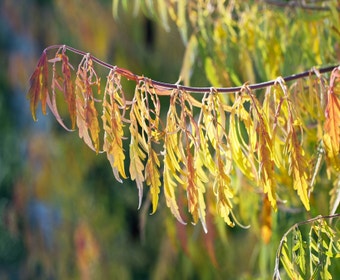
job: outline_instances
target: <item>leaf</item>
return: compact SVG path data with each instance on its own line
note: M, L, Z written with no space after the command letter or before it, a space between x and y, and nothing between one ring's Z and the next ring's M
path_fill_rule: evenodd
M119 104L122 103L121 98L118 94L124 94L119 91L120 83L120 77L115 77L114 73L111 71L108 78L104 95L103 104L103 111L102 118L104 130L104 136L103 151L107 153L107 157L110 162L116 180L122 183L119 173L123 178L127 178L124 165L125 156L123 147L123 143L124 131L123 132L124 125L122 121L122 118L119 107Z
M196 37L197 36L192 35L189 40L188 44L187 44L185 52L181 69L180 76L186 86L190 84L190 80L193 70L192 68L194 64L197 50L198 44Z
M95 106L93 92L92 87L95 86L99 89L100 83L98 79L96 79L96 75L92 66L92 59L86 56L83 61L79 66L77 73L76 82L76 98L75 98L77 114L76 120L77 126L79 130L79 135L90 148L98 153L100 147L99 138L100 126L99 128L98 115L97 110ZM93 82L92 80L94 76L95 80Z
M143 183L145 179L143 174L144 166L143 161L146 156L142 149L138 146L147 144L141 144L144 140L139 134L136 119L133 114L133 109L131 109L130 116L130 120L131 122L130 127L131 139L129 148L130 164L129 171L131 180L135 180L137 185L139 201L138 205L138 209L140 209L142 201L143 193Z
M37 121L36 111L38 106L39 101L41 101L41 105L43 114L46 115L46 101L48 94L48 74L47 55L45 50L41 56L39 60L35 70L30 78L30 88L28 92L27 96L30 100L30 107L33 119Z
M295 128L292 119L290 119L289 126L289 130L287 138L287 143L286 150L288 154L289 158L289 175L293 177L293 187L297 192L307 211L311 210L310 209L308 194L308 175L307 170L308 164L304 154L304 152L299 142Z
M175 193L175 189L177 185L172 174L171 168L168 168L171 166L169 156L168 158L167 153L165 153L163 172L164 188L164 193L166 201L167 206L169 207L172 213L180 223L185 224L186 224L183 220L180 214L178 205L176 201Z
M272 234L272 219L271 208L271 204L269 201L267 196L264 196L263 201L261 216L261 237L265 244L269 244Z
M150 150L149 154L145 169L145 176L146 184L150 186L150 190L152 205L152 215L156 211L158 203L159 196L161 183L160 178L160 174L159 169L160 163L157 155L155 151L150 147L149 152Z
M230 215L232 211L232 205L231 200L234 196L231 187L231 181L230 177L231 167L231 151L225 146L220 144L216 156L217 173L213 184L213 188L216 198L216 205L218 213L228 225L232 227L234 226L234 222L230 219Z
M166 31L169 32L170 30L169 24L168 21L168 9L165 1L163 0L157 0L158 10L161 20L163 26Z
M172 213L181 224L186 224L181 217L175 195L175 190L178 184L184 184L184 181L181 179L179 174L182 172L183 173L181 165L184 159L184 153L182 145L178 138L179 127L176 121L177 117L176 108L175 106L178 95L178 92L174 91L171 97L169 110L167 115L167 119L165 132L164 139L164 149L162 153L164 156L163 177L164 183L164 193L167 205L170 209Z
M293 263L290 258L289 255L288 251L289 249L286 242L285 242L282 248L281 254L281 258L280 259L283 265L285 270L290 278L290 279L297 280L301 280L303 279L299 273L296 270Z
M71 129L68 128L65 124L60 115L58 111L56 94L57 96L57 90L64 92L65 87L61 87L60 80L63 81L63 78L58 76L56 68L56 63L61 61L61 55L57 52L54 59L50 59L49 62L53 63L52 68L52 79L51 83L52 97L48 93L46 102L50 109L52 113L55 117L58 122L65 130L69 131L73 131L75 127ZM72 88L72 92L74 103L75 101L75 97L73 83L70 79L70 87L68 88ZM76 109L74 104L74 113L73 111L75 117L76 115ZM76 125L71 123L72 127ZM69 67L73 69L72 65ZM62 54L65 55L65 53ZM64 96L65 98L65 93Z
M205 71L207 78L211 85L215 86L219 86L218 76L216 72L216 68L214 64L213 63L212 59L209 57L208 56L205 60L204 67L205 65Z
M186 9L186 0L178 0L177 5L177 16L176 23L180 33L182 40L186 46L187 42L187 28Z
M330 213L331 215L335 214L339 206L340 202L340 174L334 182L333 187L330 191L329 193L330 195L330 203L329 201L330 207Z
M340 103L339 99L340 93L340 68L336 68L332 71L328 93L328 101L326 106L325 113L326 119L324 125L324 135L323 139L328 159L332 166L338 171L340 170Z
M189 211L192 215L195 223L200 219L204 230L207 234L207 229L205 216L206 216L205 212L205 208L206 208L203 194L205 191L204 181L209 182L205 175L201 168L203 163L199 160L198 153L195 148L195 159L191 154L189 141L186 144L186 155L187 155L185 164L187 169L186 180L185 184L187 185L187 189L188 205Z
M63 81L63 91L66 103L67 103L70 116L71 120L71 129L73 130L75 129L76 121L76 111L75 96L73 86L71 79L71 72L70 67L69 60L64 51L63 52L61 56L62 65Z
M245 176L251 180L255 180L257 176L253 162L252 154L254 153L254 148L253 143L256 143L256 136L254 126L249 113L243 108L243 101L241 95L235 101L229 120L229 132L228 136L230 148L232 154L232 158L235 163L240 170ZM242 136L240 125L241 120L248 132L249 137L248 138L250 143L248 146Z
M271 204L273 209L276 211L277 210L276 199L276 185L274 173L273 148L272 140L270 135L269 135L267 123L265 117L262 112L262 110L255 97L249 90L248 92L252 101L252 110L254 117L255 121L257 124L255 128L258 136L258 148L257 150L259 166L259 171L258 171L261 184L263 187L264 193L266 193Z
M226 142L227 137L225 123L226 124L224 107L220 95L214 92L210 92L207 97L203 98L201 114L202 114L203 124L200 124L203 128L199 129L201 137L200 138L200 146L199 153L200 159L213 176L213 183L212 187L216 202L216 210L219 216L223 218L224 222L231 226L235 224L231 221L230 216L232 207L231 198L233 198L233 192L231 188L231 182L230 175L232 168L232 155L230 147ZM209 151L208 139L214 154L214 160ZM205 135L204 135L202 131L204 127ZM208 181L208 178L203 179Z

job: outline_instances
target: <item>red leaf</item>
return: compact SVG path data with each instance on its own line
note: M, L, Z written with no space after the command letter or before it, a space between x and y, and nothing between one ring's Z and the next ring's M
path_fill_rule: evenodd
M63 91L65 99L67 103L72 125L72 130L75 129L76 121L76 106L74 90L73 85L71 79L71 74L69 61L67 56L63 53L61 56L62 64L62 72L64 77L63 84Z
M48 74L47 55L45 51L44 51L38 62L37 66L35 70L30 79L30 88L27 96L30 100L30 107L33 119L36 121L37 120L36 113L37 107L40 99L41 103L42 109L43 114L46 114L46 101L48 93Z

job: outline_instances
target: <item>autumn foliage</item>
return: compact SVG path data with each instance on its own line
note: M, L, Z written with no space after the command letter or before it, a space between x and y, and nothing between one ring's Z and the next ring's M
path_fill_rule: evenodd
M234 181L241 177L246 179L253 192L263 197L275 212L294 189L306 211L310 209L310 199L313 189L314 179L319 171L323 152L326 157L328 175L335 174L340 171L340 71L339 67L334 67L328 80L324 69L318 70L314 68L294 81L280 77L262 87L246 84L235 89L217 88L194 88L158 82L116 66L108 65L91 55L64 45L50 47L44 50L31 79L31 87L28 94L33 118L37 119L36 110L40 102L45 115L47 106L61 125L67 130L78 130L79 136L95 153L105 153L111 165L114 176L119 183L128 178L136 182L140 207L142 202L144 185L148 186L152 204L152 214L156 211L160 194L164 195L167 205L177 220L184 224L188 222L184 216L184 209L180 209L178 201L186 197L187 211L191 214L193 223L201 222L205 231L208 230L206 218L208 211L215 216L220 216L230 227L239 222L233 208L245 191ZM133 80L136 84L134 94L127 93L121 79ZM58 103L60 93L66 105L68 115L61 117ZM68 52L78 54L81 59L77 67L70 63ZM104 87L102 83L105 79L97 74L97 66L109 69ZM168 108L161 108L160 96L168 96ZM315 145L315 149L306 149L306 139ZM129 151L124 150L125 141L129 141ZM167 109L166 115L161 114ZM54 51L54 56L48 57Z

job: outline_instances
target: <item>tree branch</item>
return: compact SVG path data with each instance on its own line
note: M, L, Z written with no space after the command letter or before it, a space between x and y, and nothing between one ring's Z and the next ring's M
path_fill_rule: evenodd
M270 5L273 5L281 7L294 8L298 8L306 10L317 11L330 11L330 8L327 6L322 6L307 4L306 3L304 0L300 1L290 1L272 0L264 0L264 2ZM337 10L340 11L340 7L338 7ZM321 3L325 1L320 1Z
M204 93L209 92L213 89L215 92L222 93L233 93L241 91L245 85L234 87L198 87L186 86L175 83L176 84L158 81L142 76L136 74L126 69L111 65L86 52L82 51L66 45L53 45L46 48L44 52L55 49L59 49L67 50L72 52L83 56L87 55L90 56L93 61L105 68L115 71L129 80L133 80L137 82L142 81L147 81L154 87L160 90L164 91L176 89L187 91L193 93ZM324 73L331 72L335 68L340 66L338 65L333 65L326 67L317 69L313 67L311 70L283 77L283 81L287 82L300 79L312 75L316 75ZM277 81L276 79L268 81L254 84L247 85L248 88L253 90L262 89L274 85ZM164 95L171 95L169 93Z

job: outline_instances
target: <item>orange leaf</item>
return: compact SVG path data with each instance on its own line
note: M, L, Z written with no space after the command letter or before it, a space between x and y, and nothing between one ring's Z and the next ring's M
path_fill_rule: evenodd
M263 200L263 203L261 217L261 237L265 244L268 244L270 241L272 234L272 221L271 208L271 204L266 195Z
M333 70L330 80L330 85L328 91L328 100L325 111L326 119L324 125L324 130L323 143L325 147L328 162L335 170L340 171L340 103L339 99L340 93L340 72L339 67Z
M257 123L256 130L258 137L258 150L259 172L260 182L263 187L264 193L268 195L268 199L272 206L275 211L277 210L276 197L276 191L275 193L276 186L274 170L273 150L273 146L271 137L268 131L267 121L259 104L257 100L250 90L248 92L251 98L253 109L254 117Z

